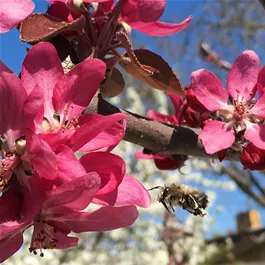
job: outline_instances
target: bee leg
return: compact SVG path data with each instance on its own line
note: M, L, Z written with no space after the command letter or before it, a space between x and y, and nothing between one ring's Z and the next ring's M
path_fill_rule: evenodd
M148 191L160 188L164 188L161 186L158 186L154 187L150 189L148 189Z
M172 202L170 200L169 204L173 212L175 212L175 210L173 206L172 207Z
M163 201L160 201L164 206L169 213L171 214L171 213L168 208L167 204Z

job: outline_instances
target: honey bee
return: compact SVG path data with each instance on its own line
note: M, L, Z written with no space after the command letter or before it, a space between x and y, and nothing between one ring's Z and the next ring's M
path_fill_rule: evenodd
M173 206L179 206L193 215L198 216L198 215L202 217L207 214L204 214L201 209L206 209L208 202L208 196L203 192L197 188L193 188L187 185L181 184L182 185L172 184L169 187L165 186L166 187L159 186L149 189L150 190L157 189L161 189L157 197L157 201L162 203L166 209L170 214L175 211ZM170 208L172 211L171 213Z

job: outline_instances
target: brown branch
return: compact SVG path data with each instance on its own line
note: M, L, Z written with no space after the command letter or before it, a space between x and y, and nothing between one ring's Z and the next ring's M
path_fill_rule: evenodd
M172 126L154 121L142 116L130 112L125 110L122 110L112 105L106 101L97 93L88 107L85 113L98 113L104 115L108 115L120 112L130 115L126 122L126 132L124 140L138 145L155 153L177 154L184 155L189 155L199 157L217 158L217 155L208 155L201 144L198 140L197 129L192 130L190 128L178 126ZM239 160L239 153L234 152L230 152L226 159L231 160Z
M200 44L200 53L203 57L204 58L208 61L214 63L224 69L230 71L230 70L232 66L228 61L224 60L221 59L220 55L213 51L209 45L206 43L204 42Z
M264 9L265 9L265 0L260 0L260 2Z
M260 184L255 177L253 173L254 172L249 171L248 174L249 172L249 176L252 183L260 192L264 197L265 199L265 190Z

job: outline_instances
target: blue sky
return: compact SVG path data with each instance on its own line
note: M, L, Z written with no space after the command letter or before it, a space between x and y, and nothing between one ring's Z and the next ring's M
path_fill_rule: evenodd
M189 40L188 48L197 49L197 43L204 35L207 40L207 35L202 26L197 25L197 20L203 13L204 1L189 0L181 1L167 1L167 8L161 20L168 21L175 21L180 22L190 15L193 15L193 21L189 28L183 32L168 38L172 46L176 45L176 49L173 53L178 53L180 45L182 45L184 40ZM229 230L236 230L235 215L239 212L247 210L250 207L261 210L263 222L265 226L265 211L252 201L244 194L238 190L232 193L215 189L217 196L217 204L221 204L225 207L225 211L218 216L216 223L210 234L217 233L224 233ZM171 66L178 74L183 84L189 83L189 73L200 68L206 68L213 71L218 71L218 75L224 83L228 72L222 71L210 63L203 61L199 56L190 58L187 53L187 58L183 56L183 60L177 61L172 60L172 51L166 50L161 51L161 47L157 44L162 38L154 38L138 33L134 31L132 36L137 38L137 41L145 45L151 50L155 51L162 55L165 59L169 61ZM26 53L26 44L19 41L18 30L14 29L9 32L0 36L0 58L5 64L17 74L20 72L21 66ZM238 42L237 54L229 54L223 46L217 47L218 52L228 55L226 58L232 62L241 52L248 48L247 44ZM45 11L48 5L47 1L34 1L36 5L35 11L36 13ZM264 52L258 47L254 50L260 55L264 66ZM209 19L213 19L209 14ZM211 179L215 176L209 176Z

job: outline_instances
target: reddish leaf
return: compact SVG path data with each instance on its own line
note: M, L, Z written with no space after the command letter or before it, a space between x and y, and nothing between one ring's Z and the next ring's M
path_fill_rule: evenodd
M62 34L58 34L58 35L51 39L50 42L56 49L59 57L62 62L66 59L70 52L70 47L71 47L70 43Z
M88 43L86 39L81 35L80 34L78 41L77 50L76 52L80 63L81 62L83 61L90 56L92 52L92 48L90 44L91 43Z
M84 17L82 16L74 21L70 23L66 22L45 14L32 14L25 19L21 24L20 29L20 36L21 40L27 43L34 44L39 42L48 40L62 32L71 30L72 31L79 31L83 28L84 24Z
M126 71L135 78L140 81L151 87L167 92L171 92L178 95L183 96L184 94L180 82L168 64L163 58L156 54L148 50L143 49L134 50L134 53L141 65L137 64L132 60L131 60L126 52L122 60L120 61L120 65L125 68Z
M107 79L104 85L103 84L100 90L101 93L103 98L109 98L114 97L120 94L124 89L125 83L121 73L120 72L117 68L112 68L110 75Z

